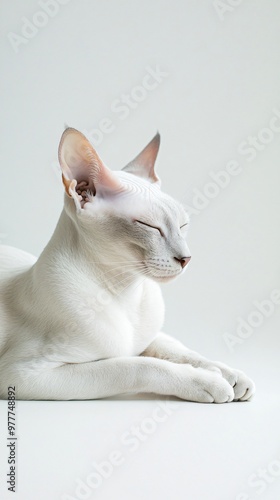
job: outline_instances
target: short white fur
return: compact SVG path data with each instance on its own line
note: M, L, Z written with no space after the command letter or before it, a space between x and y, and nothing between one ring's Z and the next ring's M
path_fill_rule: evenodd
M67 128L62 136L59 148L59 157L65 189L64 207L52 238L38 259L28 253L6 246L0 246L0 398L7 399L8 386L16 386L17 399L54 400L92 399L137 392L145 392L176 396L184 400L221 403L237 400L244 401L251 398L255 390L254 384L244 373L217 362L210 361L161 331L164 319L164 304L159 284L175 278L184 272L190 256L186 241L186 234L189 218L182 205L160 190L160 181L154 168L160 141L159 133L138 156L121 171L111 171L104 164L88 140L75 129Z

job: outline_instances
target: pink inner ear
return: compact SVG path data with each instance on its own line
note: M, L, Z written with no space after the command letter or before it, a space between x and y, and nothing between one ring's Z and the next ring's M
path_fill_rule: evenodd
M68 195L70 196L69 188L71 181L75 179L77 182L76 191L79 196L81 196L84 202L89 201L86 191L91 191L94 195L99 191L104 191L119 192L124 188L119 180L104 164L90 143L84 135L75 129L70 128L65 130L62 136L59 147L59 159L63 174L63 181Z
M157 133L147 146L128 164L122 170L129 172L140 177L146 178L148 180L153 183L155 182L160 183L160 180L155 171L154 165L156 160L159 149L160 143L160 135L161 134Z
M117 194L125 189L124 185L120 182L116 175L111 171L104 165L103 164L103 168L100 170L99 175L99 182L98 184L101 189L103 188L106 190L113 192Z

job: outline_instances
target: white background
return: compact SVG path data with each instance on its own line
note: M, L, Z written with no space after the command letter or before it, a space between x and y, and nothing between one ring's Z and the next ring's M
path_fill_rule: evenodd
M229 161L237 161L241 172L235 176L192 217L189 238L192 260L184 276L164 288L166 303L166 331L207 356L245 370L256 381L258 392L252 403L211 406L180 402L173 413L150 434L134 454L119 442L123 433L152 414L159 401L149 397L133 401L61 402L18 402L18 491L15 496L20 499L63 499L66 492L75 498L76 478L85 479L92 470L91 461L101 462L116 448L126 456L124 463L87 498L110 499L132 499L248 500L252 498L278 499L280 492L280 475L264 480L264 490L258 495L258 488L246 484L250 475L280 459L279 412L279 303L269 318L261 317L261 326L252 328L248 337L230 349L224 339L227 332L237 337L238 316L245 322L256 307L253 302L267 300L274 289L280 289L279 274L279 142L280 132L263 130L280 124L274 110L280 111L279 31L280 5L276 0L221 1L218 8L209 0L70 1L64 5L57 4L57 13L51 17L37 15L42 9L38 1L1 0L1 135L0 230L2 242L39 255L53 232L63 205L63 190L57 170L57 146L65 123L93 135L103 119L111 119L111 132L103 135L96 149L109 167L119 169L135 156L159 129L162 139L157 167L165 190L190 207L194 207L194 190L204 191L212 180L209 173L224 170ZM1 402L1 498L8 499L13 495L6 490L6 403ZM165 74L162 81L139 102L133 99L149 68L157 67ZM22 37L24 18L45 23L27 38L11 43L12 33ZM124 119L111 107L129 93L134 106ZM259 135L260 146L251 162L243 143ZM250 496L237 498L244 491Z

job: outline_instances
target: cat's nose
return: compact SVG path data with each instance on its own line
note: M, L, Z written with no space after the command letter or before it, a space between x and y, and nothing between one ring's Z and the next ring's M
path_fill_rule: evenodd
M191 258L191 256L187 256L189 257L181 257L179 258L175 257L175 260L179 262L180 262L182 268L183 268L187 265Z

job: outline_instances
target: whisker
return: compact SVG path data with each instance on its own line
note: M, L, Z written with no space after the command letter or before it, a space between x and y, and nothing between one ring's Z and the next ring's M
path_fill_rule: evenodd
M137 283L134 289L132 287L132 291L135 291L137 287L141 285L145 280L147 275L151 274L146 270L147 271L143 273L143 277L144 276L139 283ZM124 291L127 287L128 289L129 284L124 290L121 291Z
M123 269L121 273L115 275L113 274L114 272L119 270L123 268L120 266L110 269L107 270L101 273L101 275L106 276L112 274L113 279L114 278L120 274L122 274L126 272L132 271L133 269L138 270L146 267L144 265L142 262L142 264L127 266Z
M126 272L131 272L134 270L136 271L145 267L144 263L141 263L141 264L126 266L121 266L115 267L111 269L107 269L106 271L100 272L100 276L102 276L102 275L110 278L112 276L113 279L115 273L119 271Z
M149 270L146 269L142 274L143 278L140 282L139 284L138 282L136 286L135 289L142 284L145 280L147 275L151 275L150 274ZM120 294L124 292L131 284L132 283L128 283L121 291Z
M105 277L99 284L100 285L104 284L108 282L108 273L104 273ZM112 277L112 278L116 278L126 273L127 271L128 270L123 270L123 271L113 276ZM145 266L143 265L136 268L135 265L133 269L138 270L145 269ZM130 278L134 279L135 277L130 275L128 276L126 276L126 278ZM123 280L119 281L120 282Z
M135 277L130 275L129 275L118 281L118 285L125 284L125 287L118 293L120 294L129 286L130 286L133 281L134 281ZM142 274L142 275L146 274L146 271ZM126 283L127 282L129 283Z
M107 269L107 271L111 271L115 269L121 268L125 266L126 267L136 266L140 264L143 265L143 261L138 261L134 263L130 262L127 263L123 262L119 264L119 265L112 268ZM104 266L104 264L101 265Z
M127 261L110 261L110 264L126 264L126 262ZM104 262L91 260L89 261L88 262L99 264L102 265L104 265ZM129 260L127 263L136 263L138 262L139 263L143 261L141 260Z

